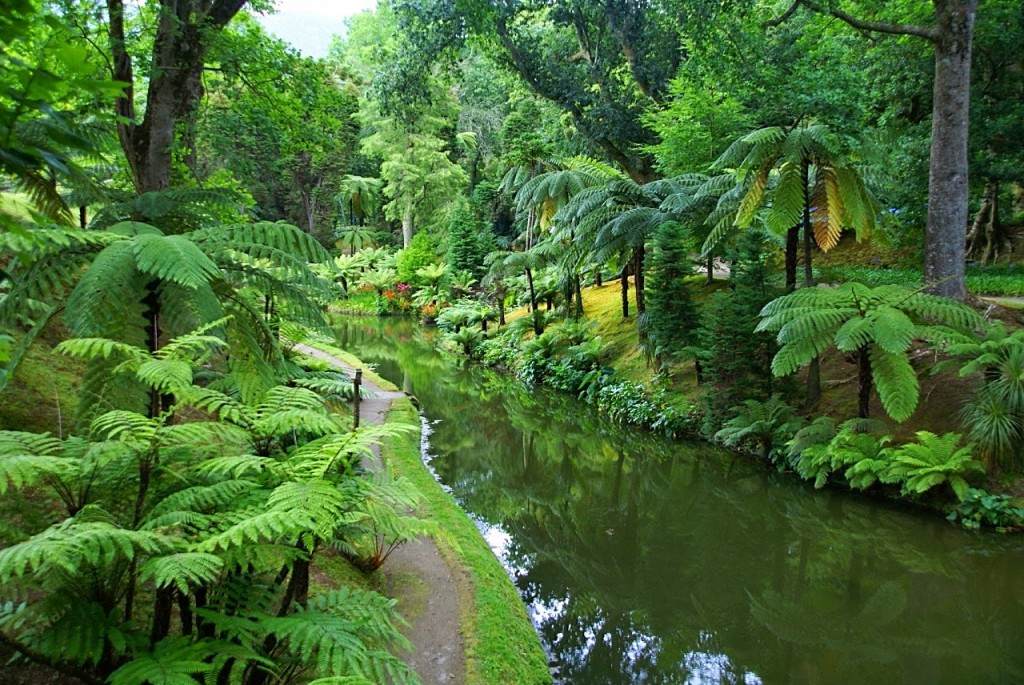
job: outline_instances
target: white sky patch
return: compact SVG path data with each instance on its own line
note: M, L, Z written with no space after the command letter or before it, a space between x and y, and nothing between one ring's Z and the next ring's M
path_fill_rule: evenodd
M326 56L331 37L335 35L343 35L346 29L345 20L353 15L376 7L377 0L276 0L275 5L277 10L276 14L254 15L266 30L292 45L304 55L312 57L322 57Z

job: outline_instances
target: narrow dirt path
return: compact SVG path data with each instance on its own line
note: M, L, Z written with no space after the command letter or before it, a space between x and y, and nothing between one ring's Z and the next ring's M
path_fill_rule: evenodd
M434 541L422 535L417 541L403 545L391 554L383 568L387 583L388 595L398 600L397 608L409 624L404 633L413 645L410 653L400 655L416 672L424 685L462 685L465 680L465 655L458 602L458 593L452 571L441 556ZM393 400L406 397L405 393L386 391L364 378L361 384L374 396L360 401L360 425L383 424ZM324 352L300 344L295 347L303 353L334 365L352 376L355 372L348 364ZM373 469L381 469L379 445L372 448L377 462L368 466Z

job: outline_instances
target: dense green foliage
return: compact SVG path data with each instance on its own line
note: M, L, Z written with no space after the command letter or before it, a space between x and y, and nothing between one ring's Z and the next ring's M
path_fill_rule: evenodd
M1024 453L1024 339L959 303L968 293L1021 295L1013 249L1024 212L1020 11L1014 2L891 3L868 23L844 3L605 3L556 0L546 4L396 0L355 17L324 59L307 58L266 34L252 15L268 3L237 0L71 3L54 0L14 0L0 17L0 387L11 381L41 335L82 363L78 413L39 435L4 425L0 487L51 518L44 527L2 530L0 635L20 656L89 682L285 682L312 677L412 679L385 649L397 640L388 600L340 589L312 597L308 569L317 551L331 544L369 569L383 562L380 543L364 538L366 520L400 540L422 528L403 513L413 500L402 483L368 478L355 467L373 435L349 431L329 408L344 392L344 379L296 360L289 342L324 326L327 307L417 316L444 329L444 345L537 382L577 394L616 420L677 434L702 432L822 484L830 479L932 499L969 524L1012 525L1014 504L971 487L981 457L990 475L1019 473ZM966 401L955 432L902 429L903 442L839 420L868 415L873 388L890 419L913 422L929 354L955 368ZM792 385L775 377L807 372L806 406L816 404L824 366L848 356L857 364L857 411L833 399L832 416L798 430ZM620 299L614 341L588 323L584 290L616 277ZM878 263L811 269L820 252L844 251L844 238L877 242ZM654 372L614 369L620 358L641 358L633 342L643 345ZM894 36L866 43L848 27ZM832 368L833 396L853 393ZM715 292L714 269L728 274L728 290ZM708 271L703 289L691 275L695 262ZM983 265L964 274L965 252ZM956 300L914 290L921 283ZM35 488L53 499L30 503Z

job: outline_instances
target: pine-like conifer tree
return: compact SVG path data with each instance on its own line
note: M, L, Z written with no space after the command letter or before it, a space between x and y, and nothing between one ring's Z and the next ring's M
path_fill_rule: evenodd
M705 392L703 397L704 419L702 430L709 437L719 430L728 418L730 409L746 399L765 400L780 389L771 372L771 362L777 348L772 336L754 332L759 320L758 315L763 306L781 291L770 280L772 269L769 263L772 253L767 244L768 238L757 230L742 233L732 259L731 292L715 294L705 308L698 337Z
M694 274L687 250L687 231L679 222L666 222L655 232L655 251L652 261L652 270L647 283L647 344L654 357L662 361L666 360L670 355L696 343L699 320L699 312L694 304L686 278Z

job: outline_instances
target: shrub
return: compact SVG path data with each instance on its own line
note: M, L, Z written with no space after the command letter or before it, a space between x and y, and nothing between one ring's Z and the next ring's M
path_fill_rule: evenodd
M428 233L420 230L413 238L409 246L401 250L397 254L395 265L397 270L398 280L405 283L416 283L416 272L421 269L437 262L437 257L434 245Z
M982 524L1001 529L1010 528L1017 528L1024 524L1024 509L1013 504L1013 498L1003 494L994 494L980 488L969 488L966 495L949 514L947 518L968 528L979 528Z
M696 343L700 317L692 298L686 278L693 274L686 243L686 232L683 226L676 222L665 222L655 234L655 250L652 260L652 268L646 284L646 344L652 353L648 356L663 361L679 350Z

